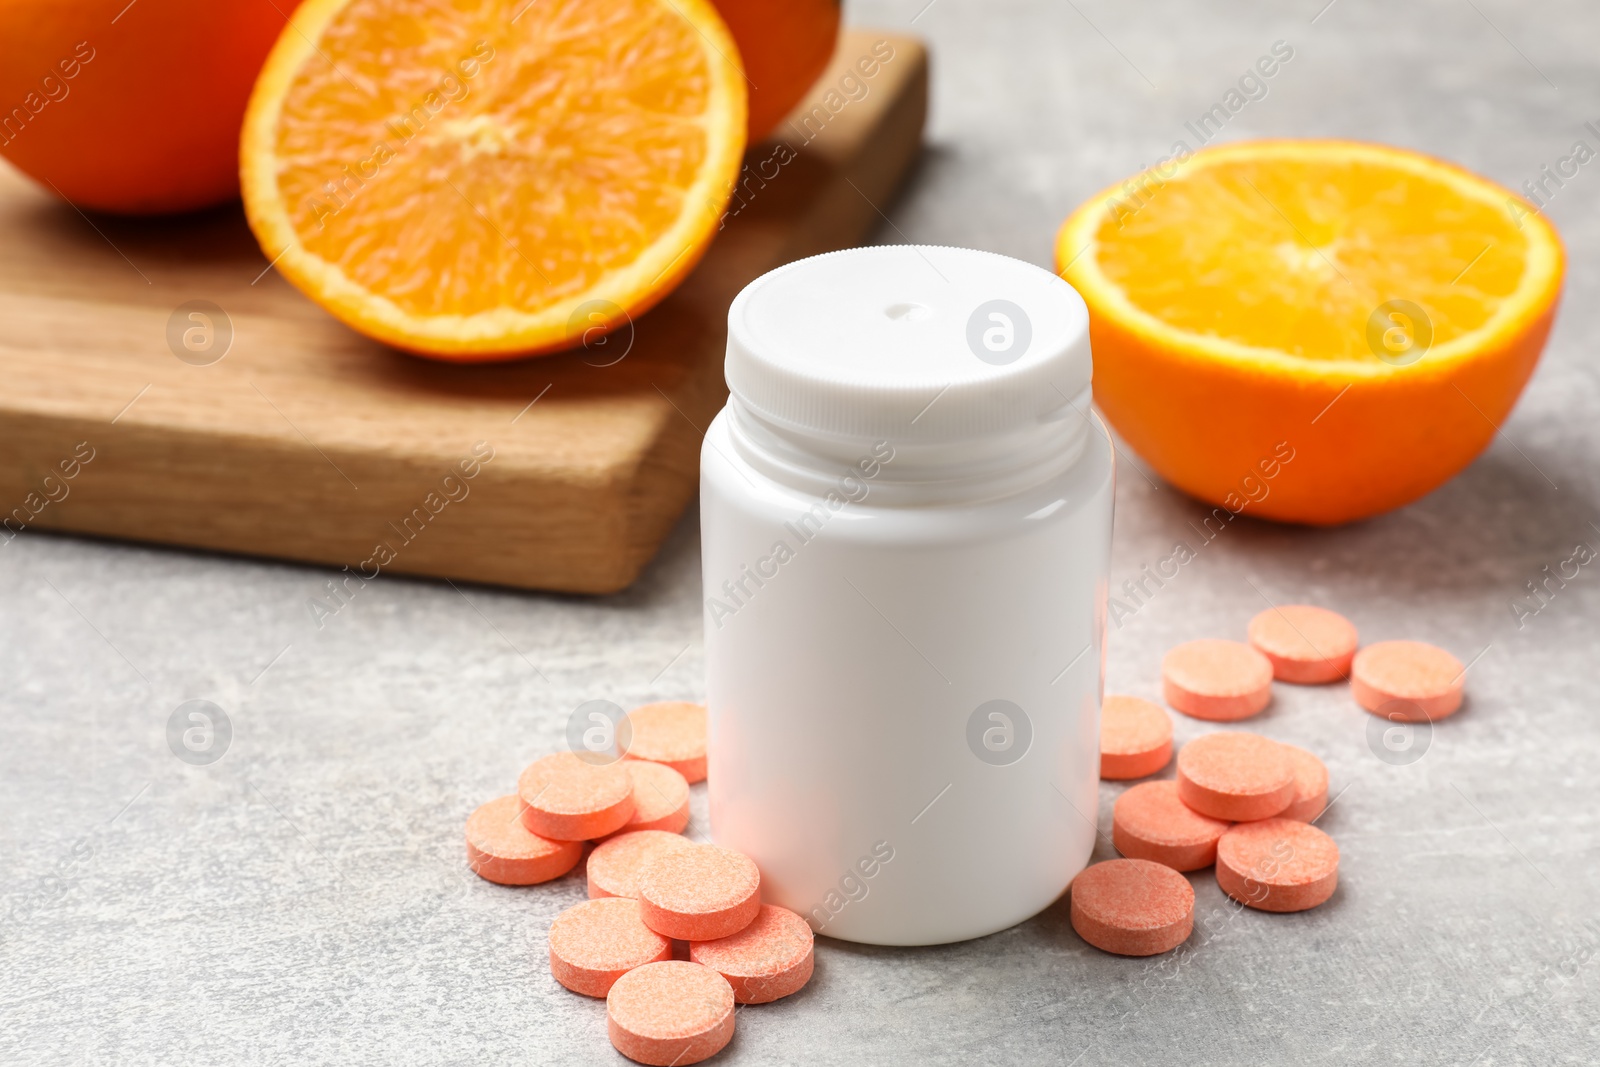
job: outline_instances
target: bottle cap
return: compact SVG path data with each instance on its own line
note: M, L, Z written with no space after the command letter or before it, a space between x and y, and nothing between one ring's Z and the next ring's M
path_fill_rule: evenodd
M891 245L851 249L798 260L755 279L737 297L730 308L726 379L732 394L756 415L789 429L831 437L939 441L976 437L1055 419L1091 381L1087 309L1080 295L1061 278L1035 265L993 253L951 247Z

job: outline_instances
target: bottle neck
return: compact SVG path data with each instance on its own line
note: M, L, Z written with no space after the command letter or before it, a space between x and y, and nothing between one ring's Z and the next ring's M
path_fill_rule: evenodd
M869 496L875 506L908 507L974 503L1014 496L1056 477L1075 464L1082 455L1089 432L1090 391L1086 389L1042 419L983 436L952 441L889 437L877 439L824 436L780 424L761 416L735 394L729 396L729 433L738 456L757 472L782 485L819 498L834 492L855 503Z

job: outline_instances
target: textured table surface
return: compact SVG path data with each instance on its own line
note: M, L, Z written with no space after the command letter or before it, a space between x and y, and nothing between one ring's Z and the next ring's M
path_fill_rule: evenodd
M697 526L689 515L637 587L609 600L533 596L383 577L319 624L308 607L330 576L316 569L26 533L0 547L0 938L0 1061L7 1063L622 1063L606 1042L603 1006L557 988L544 967L549 919L584 894L579 876L531 892L488 885L464 871L460 828L474 804L505 791L528 759L559 746L567 710L594 696L624 703L702 694ZM1381 760L1368 717L1337 689L1283 688L1257 728L1323 754L1339 798L1321 822L1342 846L1341 890L1319 910L1283 917L1229 907L1207 872L1196 875L1198 931L1182 953L1151 962L1107 957L1077 939L1060 904L1014 929L961 946L893 951L819 940L816 980L790 1000L740 1012L738 1036L719 1062L849 1064L890 1062L1551 1064L1600 1062L1600 829L1595 701L1600 572L1587 566L1532 617L1512 610L1528 581L1600 539L1596 355L1600 163L1589 163L1549 204L1571 255L1566 301L1541 368L1490 450L1452 483L1403 511L1350 528L1314 532L1238 520L1110 635L1108 688L1155 697L1160 652L1188 637L1237 634L1266 600L1312 599L1348 613L1367 639L1424 638L1471 659L1466 710L1414 741L1410 763ZM1497 0L1237 4L1092 0L875 0L850 6L852 21L918 31L934 45L935 108L924 165L878 237L984 247L1048 265L1054 226L1084 196L1160 156L1279 39L1295 50L1266 93L1232 118L1225 136L1338 135L1415 145L1518 187L1583 140L1598 148L1600 14L1580 1L1526 5ZM1200 506L1138 472L1125 456L1118 496L1113 588L1193 535ZM193 697L215 701L233 724L227 755L208 767L175 759L165 732L174 708ZM1101 829L1118 790L1101 786ZM700 791L692 833L706 830Z

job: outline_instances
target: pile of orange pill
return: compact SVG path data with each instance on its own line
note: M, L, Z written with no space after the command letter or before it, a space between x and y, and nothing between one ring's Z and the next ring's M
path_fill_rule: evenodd
M567 990L606 1001L608 1035L615 1049L641 1064L688 1065L713 1057L732 1040L738 1005L770 1002L800 991L814 972L814 935L804 917L761 900L761 873L748 855L682 836L690 820L690 784L706 779L706 708L686 701L642 705L628 714L628 748L617 759L567 751L542 757L521 772L515 793L482 804L466 822L469 868L490 882L520 887L554 880L584 863L588 900L560 913L547 935L551 975ZM1084 941L1108 953L1144 957L1174 950L1192 935L1196 892L1186 874L1211 868L1220 889L1241 904L1265 912L1302 912L1330 900L1338 886L1339 848L1315 823L1329 805L1329 772L1320 758L1300 747L1237 729L1217 729L1178 748L1173 778L1136 782L1122 792L1113 806L1112 842L1121 857L1084 868L1070 886L1070 922ZM1356 705L1399 723L1432 721L1455 713L1462 704L1465 667L1445 649L1415 641L1388 641L1362 647L1352 622L1322 607L1294 605L1262 611L1248 625L1246 642L1208 638L1178 645L1161 660L1162 694L1169 707L1201 721L1231 724L1255 716L1271 705L1274 684L1347 684ZM1150 779L1174 763L1174 722L1165 707L1131 696L1107 695L1102 706L1100 775L1107 781Z
M1112 842L1122 858L1086 867L1071 886L1071 922L1084 941L1110 953L1140 956L1170 951L1188 938L1191 928L1195 893L1181 873L1213 868L1219 888L1243 905L1270 912L1303 911L1329 900L1338 885L1339 850L1331 837L1313 825L1329 804L1329 772L1319 757L1297 746L1238 730L1220 730L1191 740L1177 752L1174 779L1141 782L1125 790L1114 803ZM1461 708L1465 668L1452 654L1431 644L1390 640L1361 648L1356 626L1336 612L1310 605L1290 605L1261 611L1247 626L1247 642L1217 639L1194 640L1169 650L1161 664L1163 698L1172 708L1196 719L1227 724L1249 718L1269 707L1274 681L1301 684L1347 682L1356 704L1374 714L1402 722L1432 721ZM1172 763L1172 720L1161 706L1134 697L1107 695L1102 708L1101 778L1114 781L1150 777Z
M516 887L546 882L566 874L584 860L589 900L564 910L552 923L548 937L550 970L557 982L573 992L606 1000L608 1036L616 1049L641 1064L682 1066L708 1059L728 1044L734 1033L736 1004L767 1003L799 991L813 974L813 932L801 915L761 901L759 871L749 856L681 836L689 821L689 784L706 778L706 708L682 701L640 706L627 714L629 745L619 759L569 751L543 757L522 771L515 794L490 800L466 821L468 867L486 880Z

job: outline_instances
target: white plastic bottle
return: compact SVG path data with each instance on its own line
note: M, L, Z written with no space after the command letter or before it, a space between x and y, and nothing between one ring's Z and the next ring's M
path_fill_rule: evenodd
M821 934L867 943L917 946L978 937L1020 922L1054 902L1090 855L1095 829L1106 585L1112 521L1113 448L1089 407L1090 357L1084 301L1051 272L1000 255L943 247L883 246L832 253L792 263L752 282L731 305L726 375L732 396L703 441L701 490L712 836L760 865L764 899L802 913Z

